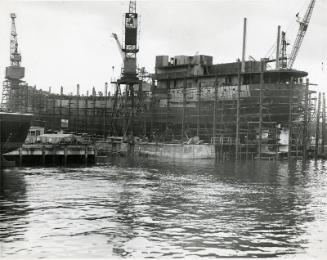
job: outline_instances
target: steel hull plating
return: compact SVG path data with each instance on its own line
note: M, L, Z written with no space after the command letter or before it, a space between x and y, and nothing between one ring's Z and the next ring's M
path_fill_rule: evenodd
M28 132L32 118L32 114L10 113L4 112L0 112L0 126L1 144L0 142L1 150L1 155L9 152L15 150L21 146L24 142L28 133Z

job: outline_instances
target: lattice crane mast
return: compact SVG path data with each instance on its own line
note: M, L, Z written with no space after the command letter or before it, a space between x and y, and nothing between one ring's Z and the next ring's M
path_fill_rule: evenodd
M311 0L311 1L302 20L298 20L299 25L299 29L293 47L291 54L289 58L288 68L291 69L293 65L298 54L299 50L301 46L311 18L314 6L316 1L315 0ZM299 18L299 14L297 14L296 17Z
M10 66L6 68L6 78L10 80L19 80L23 78L25 72L24 67L20 66L21 59L21 55L18 51L18 45L16 28L15 21L16 16L15 13L11 13L10 16L12 23L11 21L11 26L10 47Z
M10 15L11 21L12 19L11 28L10 47L10 59L11 65L16 66L20 66L21 56L18 52L18 48L17 35L15 21L16 16L15 13L11 13Z
M1 101L1 110L5 110L12 111L16 110L21 102L18 97L17 91L20 87L20 84L25 75L25 68L20 65L21 59L21 55L18 51L18 45L16 27L15 20L16 16L15 12L10 14L11 22L10 45L10 66L6 67L5 76L5 80L3 83L3 87Z

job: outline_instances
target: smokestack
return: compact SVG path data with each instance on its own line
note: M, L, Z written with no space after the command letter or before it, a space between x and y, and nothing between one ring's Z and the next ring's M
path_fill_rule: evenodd
M279 24L277 34L277 41L276 56L276 70L280 69L280 60L279 62L280 54L280 33L281 27Z
M80 86L81 85L77 84L77 94L76 92L77 96L80 96Z
M107 96L108 94L108 84L109 83L105 82L105 89L104 96Z
M63 95L63 87L61 85L60 94Z
M245 63L246 49L246 45L247 29L247 19L245 16L243 26L243 39L242 56L242 61L241 72L244 73L245 71Z
M49 94L51 94L51 85L49 88Z

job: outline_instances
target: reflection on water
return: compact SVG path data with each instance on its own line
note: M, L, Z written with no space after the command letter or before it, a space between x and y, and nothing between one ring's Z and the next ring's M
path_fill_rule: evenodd
M278 162L220 162L206 161L162 162L146 159L131 160L117 159L105 165L88 168L26 168L7 171L4 175L4 188L0 195L0 241L1 256L32 257L105 257L109 256L146 257L173 257L216 256L262 257L286 255L322 256L326 255L327 219L327 163L321 162L296 163Z

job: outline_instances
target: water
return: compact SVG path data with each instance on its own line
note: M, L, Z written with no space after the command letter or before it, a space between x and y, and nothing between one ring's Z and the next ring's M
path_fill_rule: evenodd
M0 257L133 257L150 258L165 257L169 258L192 257L299 257L317 257L324 260L327 255L327 163L321 161L307 163L267 162L243 162L238 164L231 162L194 161L169 163L145 159L131 160L119 159L105 165L86 168L25 168L6 171L3 178L3 190L0 196Z

